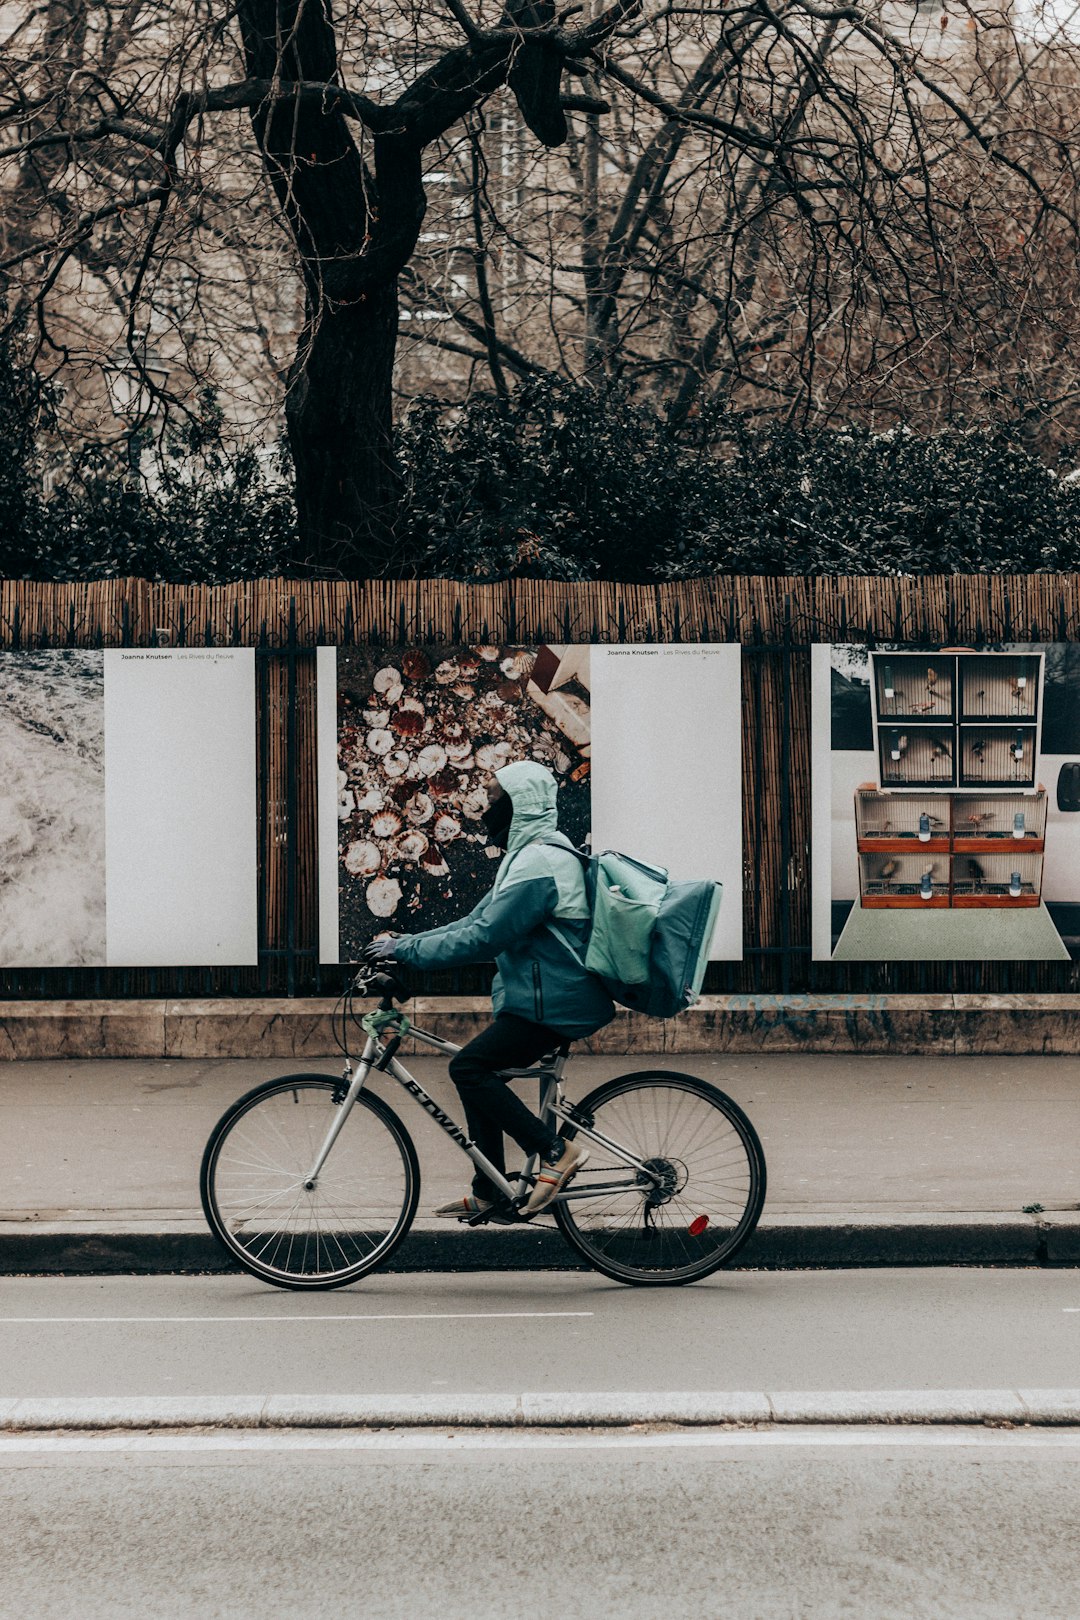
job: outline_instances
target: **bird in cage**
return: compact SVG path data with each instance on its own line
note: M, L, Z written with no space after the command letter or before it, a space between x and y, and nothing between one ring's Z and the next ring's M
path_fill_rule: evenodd
M878 877L887 887L891 887L891 880L897 872L899 868L899 862L895 859L890 858L884 861L880 867L878 873Z
M973 759L981 763L984 761L986 744L985 738L979 737L972 740L970 744L970 754Z
M931 746L931 756L933 760L951 760L951 750L946 740L942 738L932 739Z
M995 819L995 813L990 811L970 812L964 819L965 824L970 826L974 832L978 832L983 825Z
M977 891L985 887L986 881L986 874L980 862L973 857L968 857L967 864L968 875Z
M928 667L926 677L927 691L933 693L937 683L938 678L936 670L932 667Z

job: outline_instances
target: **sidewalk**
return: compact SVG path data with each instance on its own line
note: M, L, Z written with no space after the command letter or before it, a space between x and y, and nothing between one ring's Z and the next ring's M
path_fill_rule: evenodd
M782 1055L670 1056L666 1064L700 1074L743 1104L762 1136L769 1173L768 1199L759 1232L739 1260L745 1266L968 1264L1080 1264L1080 1061L1071 1057ZM15 1061L0 1067L0 1272L221 1271L227 1263L205 1228L198 1201L198 1172L203 1145L214 1122L236 1095L274 1074L305 1069L334 1074L336 1059ZM422 1164L421 1219L394 1262L397 1269L565 1268L575 1262L551 1222L531 1228L466 1230L424 1219L424 1212L465 1189L465 1162L434 1124L391 1080L377 1083L413 1133ZM575 1058L569 1073L573 1097L615 1074L651 1066L648 1054ZM409 1060L419 1079L456 1118L461 1110L438 1059Z

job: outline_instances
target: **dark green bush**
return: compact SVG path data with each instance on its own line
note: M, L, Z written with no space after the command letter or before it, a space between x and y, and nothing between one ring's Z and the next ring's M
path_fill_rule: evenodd
M808 431L707 412L681 427L625 396L543 377L520 388L509 401L478 395L460 408L421 398L405 413L397 436L406 494L400 521L402 572L488 580L515 575L570 579L672 580L708 573L901 573L1066 570L1080 567L1080 485L1031 456L1008 425L982 426L921 439L901 428L878 435L861 426ZM47 500L42 494L39 438L48 431L50 401L10 350L0 350L0 576L85 580L120 575L207 582L304 572L287 478L269 479L255 453L225 449L210 401L202 428L169 433L153 451L154 480L141 477L115 449L86 445Z
M418 402L406 416L400 437L410 485L406 517L420 573L494 577L515 573L570 578L675 579L707 573L914 573L1053 570L1080 567L1080 488L1031 456L1008 426L996 425L920 438L900 428L879 435L860 427L807 431L722 415L701 417L686 431L623 397L545 379L522 388L509 405L482 397L452 415L432 399Z

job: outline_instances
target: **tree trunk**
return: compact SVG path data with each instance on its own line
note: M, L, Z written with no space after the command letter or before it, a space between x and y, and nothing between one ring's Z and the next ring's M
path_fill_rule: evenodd
M355 302L325 306L301 337L285 406L289 441L294 464L297 511L305 565L318 573L363 577L401 570L404 544L394 538L402 485L393 448L392 377L398 329L397 286L392 282L364 294Z
M306 289L308 318L292 367L286 417L296 476L296 497L304 564L314 572L361 577L408 570L408 559L396 530L402 482L393 457L392 376L398 324L397 278L413 254L426 207L422 159L424 149L511 77L527 123L546 144L557 144L567 133L559 92L563 60L547 44L518 45L508 30L490 42L481 34L438 56L372 125L372 168L368 167L336 99L278 93L287 87L341 83L331 6L306 0L236 0L248 76L271 87L249 113L265 170L298 253ZM531 27L555 20L554 0L512 0L507 14Z

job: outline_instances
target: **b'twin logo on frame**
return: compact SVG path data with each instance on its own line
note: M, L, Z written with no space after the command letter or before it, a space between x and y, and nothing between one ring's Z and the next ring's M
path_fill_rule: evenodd
M404 1082L406 1088L439 1125L462 1147L470 1146L468 1139L451 1118L441 1110L438 1106L419 1086L412 1082Z

